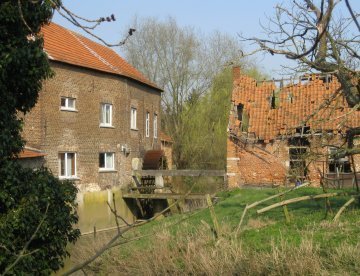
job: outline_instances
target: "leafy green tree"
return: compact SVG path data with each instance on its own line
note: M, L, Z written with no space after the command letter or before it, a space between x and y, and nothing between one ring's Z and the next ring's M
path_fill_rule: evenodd
M71 182L61 182L45 169L34 171L22 168L16 161L16 156L22 149L25 143L21 137L22 120L18 117L19 113L26 113L35 105L43 80L51 76L51 72L47 57L43 50L43 40L40 34L40 28L50 20L55 6L59 1L47 1L9 0L0 2L0 134L0 273L23 274L48 274L52 271L58 270L63 264L63 259L67 255L66 248L67 243L75 241L79 235L79 231L72 228L73 224L77 222L77 216L75 210L76 189Z
M186 107L181 118L184 124L184 128L182 148L182 155L187 167L197 169L225 169L226 164L227 130L229 115L231 104L231 95L233 87L233 78L231 68L226 68L214 77L212 83L210 90L205 96L199 99L195 104L191 102L187 102ZM254 65L243 69L245 73L257 79L264 79L266 76L258 69Z

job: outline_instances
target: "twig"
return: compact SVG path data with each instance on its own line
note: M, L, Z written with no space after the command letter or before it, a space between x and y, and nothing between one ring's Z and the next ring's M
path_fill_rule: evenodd
M118 219L120 219L128 226L132 225L126 221L123 217L117 214L117 211L115 201L115 196L113 193L113 201L114 209L112 209L112 208L108 202L107 203L108 206L115 217L116 222L117 226L117 228L120 228L119 224Z
M69 270L64 273L63 275L69 275L75 272L80 270L88 265L95 260L100 256L106 251L113 247L113 245L117 239L121 237L124 233L134 228L148 223L154 220L166 212L180 201L184 200L191 192L193 188L195 183L194 183L186 194L185 194L180 198L163 210L151 218L142 222L135 224L133 224L125 228L121 231L117 231L119 232L107 243L101 248L92 256L91 257L80 264L75 266Z
M9 271L10 273L11 269L24 257L33 254L39 250L34 250L28 253L25 253L28 248L30 244L35 238L37 234L40 229L46 218L49 206L49 204L48 203L44 215L34 232L30 238L19 253L17 258L12 264L5 268L3 275L6 275Z
M18 1L18 8L20 17L26 27L30 32L30 33L34 33L27 23L24 17L24 16L21 5L21 1L19 0Z
M118 243L113 244L111 247L112 248L121 245L144 238L148 237L153 236L158 232L154 231L153 232L148 234L134 237L129 239L125 239L125 240ZM180 224L185 221L204 210L205 209L200 209L202 210L199 210L190 214L191 215L187 215L174 223L167 225L166 225L162 228L164 229L170 228L176 225Z
M355 23L359 31L360 31L360 26L359 22L358 22L356 17L350 5L348 0L345 0L346 5L353 19L353 20Z

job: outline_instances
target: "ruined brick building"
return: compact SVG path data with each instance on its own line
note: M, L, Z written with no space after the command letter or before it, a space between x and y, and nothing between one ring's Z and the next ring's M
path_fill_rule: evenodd
M154 149L160 149L160 103L162 90L149 80L112 50L64 28L56 24L52 23L42 29L44 37L44 50L48 55L51 67L55 74L53 78L45 81L37 103L30 113L26 114L23 136L26 141L26 150L22 153L22 157L43 159L45 166L62 179L72 179L82 191L95 191L129 183L131 177L132 163L134 159L142 157L147 150Z
M229 121L227 149L227 173L230 188L245 185L266 185L302 182L306 179L318 186L321 174L326 179L338 178L344 182L355 184L354 170L360 172L360 155L355 155L351 161L349 157L334 159L332 153L340 146L344 144L346 130L360 125L360 114L358 110L349 108L339 88L340 86L336 78L330 75L314 75L304 76L296 80L282 81L265 81L259 82L252 78L241 74L240 68L236 67L233 72L234 76L232 98L232 106ZM355 140L355 144L359 145L360 140Z

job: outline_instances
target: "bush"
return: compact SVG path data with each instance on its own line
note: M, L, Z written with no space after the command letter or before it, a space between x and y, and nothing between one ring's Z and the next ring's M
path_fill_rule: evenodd
M16 274L29 273L41 273L48 274L52 271L58 270L63 264L63 260L68 254L65 249L68 242L74 242L79 236L79 230L71 227L79 220L75 211L75 202L77 190L71 182L67 181L62 182L56 178L45 168L34 172L28 169L21 168L15 161L11 161L0 168L0 272L4 272L21 255L19 262L12 268L11 272Z

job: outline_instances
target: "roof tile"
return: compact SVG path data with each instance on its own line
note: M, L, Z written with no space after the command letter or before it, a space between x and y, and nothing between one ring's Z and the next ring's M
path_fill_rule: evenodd
M149 80L145 76L119 56L116 52L109 48L99 44L81 35L66 29L54 23L49 24L44 26L41 31L44 37L44 50L48 55L50 60L58 61L74 65L97 70L126 77L147 85L160 91L163 91Z
M312 75L306 83L289 84L281 89L277 89L274 82L266 82L259 86L249 77L241 74L234 82L234 86L232 98L236 99L235 104L242 103L249 116L249 131L255 133L255 135L261 139L275 139L278 134L283 135L293 133L297 127L300 127L304 120L311 115L322 105L324 101L330 98L341 85L334 76L330 82L321 81L319 75ZM360 117L360 111L354 111L349 107L341 94L332 102L328 108L324 108L314 116L307 122L307 126L314 130L332 130L343 131L345 127L353 127L359 125ZM274 91L279 91L279 106L275 109L271 109L269 98Z

